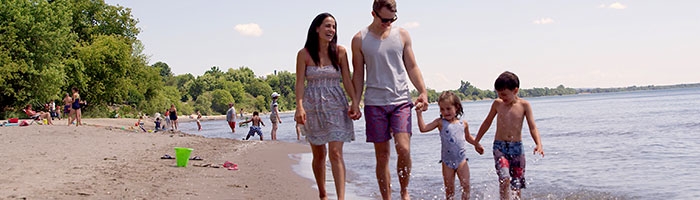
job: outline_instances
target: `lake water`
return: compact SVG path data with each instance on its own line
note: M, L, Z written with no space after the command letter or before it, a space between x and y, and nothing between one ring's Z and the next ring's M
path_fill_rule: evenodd
M528 184L523 193L524 199L700 199L700 140L696 134L700 133L700 87L662 90L527 98L533 106L534 114L545 152L545 158L531 154L534 144L525 124L523 131L523 140L527 161L525 176ZM414 199L444 199L444 195L440 163L440 142L437 130L422 134L417 129L414 116L414 134L411 141L413 165L412 176L409 189ZM374 171L375 164L373 146L365 141L364 117L355 122L356 141L346 144L344 149L348 179L347 191L350 199L380 199ZM481 142L486 151L482 156L471 150L468 155L471 174L471 199L498 199L498 183L491 152L495 128L495 121ZM233 136L224 121L204 121L204 130L198 132L194 123L183 124L181 130L206 136L239 139L247 132L248 128L239 128ZM464 120L468 121L472 135L476 134L491 105L491 101L464 102ZM292 114L283 114L277 138L281 141L307 143L296 139ZM301 175L313 180L310 164L311 154L291 155L301 163L293 168ZM392 187L394 199L399 199L395 152L392 148ZM434 103L424 115L427 122L439 116L439 108ZM334 192L329 166L327 186L330 194ZM262 129L269 140L270 124Z

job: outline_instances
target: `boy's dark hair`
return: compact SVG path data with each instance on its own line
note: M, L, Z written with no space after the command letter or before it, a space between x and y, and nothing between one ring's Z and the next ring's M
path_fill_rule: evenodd
M460 98L451 91L444 91L439 97L438 102L446 103L451 104L455 106L456 112L456 117L458 118L462 116L463 114L463 109Z
M391 11L393 12L397 12L396 3L396 1L394 0L374 0L373 7L373 11L378 12L382 9L380 8L386 8Z
M518 76L511 72L507 71L506 71L499 75L494 84L496 91L501 91L506 89L513 90L517 88L519 88L519 80Z
M256 111L254 111L253 114L253 116L258 116L259 113Z

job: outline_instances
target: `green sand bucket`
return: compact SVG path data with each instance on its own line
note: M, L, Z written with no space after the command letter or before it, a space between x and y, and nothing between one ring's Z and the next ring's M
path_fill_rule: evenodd
M178 167L186 167L187 164L191 153L194 150L191 148L175 147L177 166Z

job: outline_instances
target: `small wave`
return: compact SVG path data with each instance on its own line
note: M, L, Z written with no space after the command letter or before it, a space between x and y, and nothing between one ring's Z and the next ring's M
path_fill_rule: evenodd
M637 134L635 132L627 131L606 131L590 130L586 130L584 131L574 131L559 133L555 133L549 134L546 136L551 137L592 137L605 136L603 137L612 136L624 136Z

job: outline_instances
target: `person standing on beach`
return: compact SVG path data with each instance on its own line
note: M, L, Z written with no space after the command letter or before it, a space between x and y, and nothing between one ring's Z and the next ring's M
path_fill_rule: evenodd
M201 131L202 130L201 121L200 121L202 117L202 116L199 110L197 110L196 113L197 114L196 121L198 127L198 131Z
M81 124L81 120L82 116L81 109L81 101L79 92L77 87L73 87L72 90L73 94L71 108L71 116L73 116L73 120L76 120L76 126L82 125ZM68 125L69 125L73 122L69 120Z
M240 119L243 119L244 115L243 110L243 108L241 108L239 113L240 115Z
M279 116L278 104L277 102L279 95L276 91L271 94L272 100L270 107L271 114L270 115L270 119L272 123L271 138L271 140L276 140L276 134L278 127L278 123L282 123L282 122Z
M72 121L71 112L71 108L73 100L72 99L69 93L66 93L64 98L63 101L64 105L63 110L63 116L65 119L67 115L68 117L68 124L69 126Z
M416 104L416 113L419 130L424 133L438 128L441 141L441 164L444 185L445 189L446 199L455 199L455 175L459 176L459 182L462 187L461 195L462 199L469 199L470 193L470 174L468 160L466 153L467 151L467 143L474 145L475 149L479 154L483 154L484 150L482 146L475 141L474 137L470 134L467 121L459 119L464 112L460 99L452 91L445 91L439 96L438 103L440 110L440 117L427 124L425 124L422 114L424 105L420 103Z
M347 51L344 47L337 45L336 24L335 18L330 13L321 13L314 18L308 30L307 37L304 48L297 53L296 74L297 78L295 86L297 107L295 117L297 124L303 124L306 139L310 144L313 156L312 167L314 175L319 191L319 199L328 199L325 187L326 178L326 154L328 149L333 177L335 184L337 199L345 199L345 165L343 157L343 144L354 140L353 122L348 113L348 101L345 93L340 85L341 79L350 99L355 99L354 89L351 81L347 55Z
M166 109L164 116L165 115L166 126L164 128L163 126L163 131L167 130L167 128L172 126L172 121L170 119L170 109Z
M522 144L522 129L524 118L527 122L531 136L535 143L533 154L538 153L544 157L544 153L539 133L536 127L535 121L530 103L524 99L522 99L517 96L519 89L519 79L513 72L505 71L496 80L494 85L497 92L498 98L493 102L489 112L480 127L476 137L476 142L479 142L490 127L495 117L497 116L497 124L495 136L493 144L493 154L500 187L500 199L511 199L510 196L509 188L516 193L517 199L521 199L521 190L526 187L525 177L524 177L526 162Z
M391 184L389 166L389 161L391 146L390 140L393 136L397 157L397 168L402 200L411 198L407 189L410 180L412 163L410 152L412 102L408 85L409 79L419 93L416 103L425 103L422 109L427 109L427 93L420 70L417 65L412 48L412 43L409 33L404 29L391 26L397 19L397 9L395 0L374 0L371 14L373 18L372 23L358 32L351 41L353 56L353 83L357 99L353 99L349 115L354 119L360 119L359 103L366 83L366 90L364 98L364 105L367 141L374 143L376 162L376 175L379 188L383 199L391 199ZM367 74L365 83L365 70Z
M233 134L234 132L235 134L236 120L236 112L232 102L231 102L228 104L229 108L226 113L226 120Z
M177 110L174 104L171 104L171 106L169 110L169 116L172 125L171 130L178 130L178 121Z

